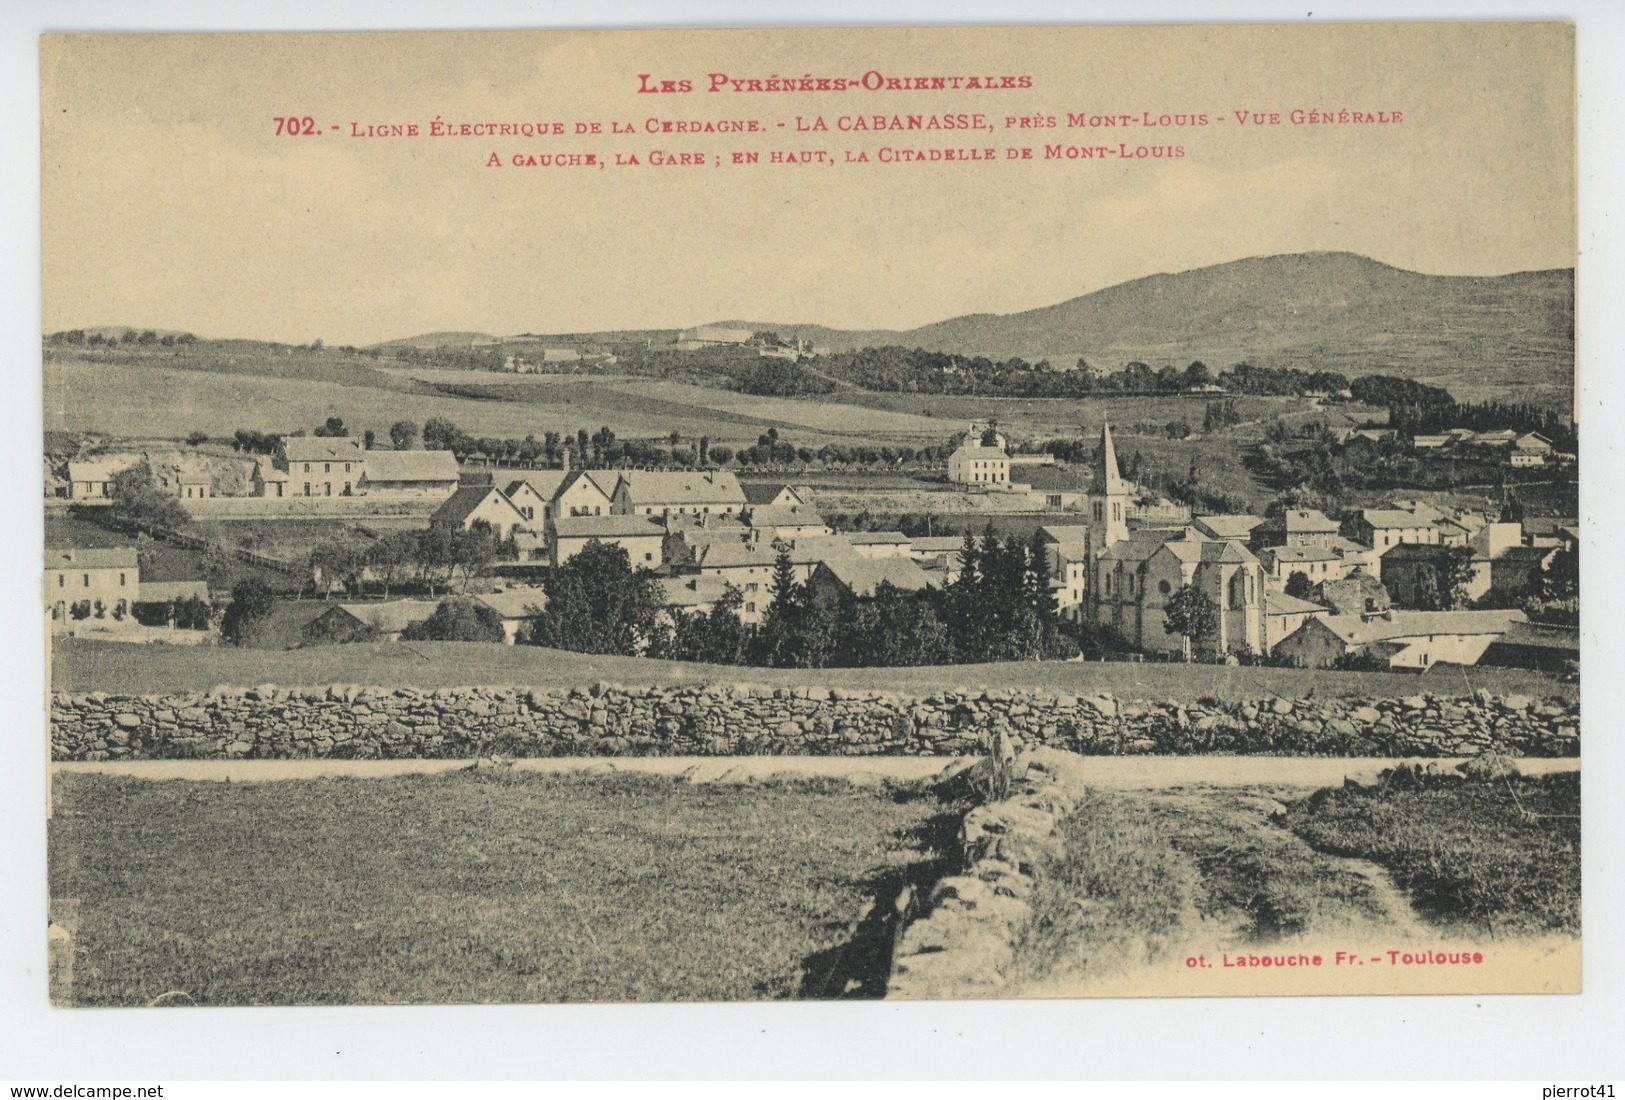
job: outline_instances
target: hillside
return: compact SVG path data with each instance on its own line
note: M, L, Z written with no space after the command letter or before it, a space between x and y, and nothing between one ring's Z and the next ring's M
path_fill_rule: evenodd
M1070 367L1081 358L1112 371L1133 360L1181 367L1198 358L1218 370L1244 360L1262 366L1340 371L1347 375L1389 373L1444 386L1464 400L1517 394L1521 399L1568 404L1574 367L1574 271L1563 269L1483 277L1430 275L1407 271L1344 251L1249 258L1183 272L1147 276L1042 308L1011 314L971 314L904 331L835 329L823 325L733 319L708 322L721 327L773 332L839 351L892 344L997 359L1016 357ZM667 343L674 331L549 335L564 344L608 346L642 340ZM470 340L475 334L439 333L392 341L392 345L446 346Z
M466 348L476 345L486 345L497 342L499 338L485 333L448 331L430 333L382 342L375 346L383 348L402 347L413 347L425 349L452 348Z
M1442 384L1462 397L1515 391L1529 398L1559 398L1571 386L1574 358L1574 273L1567 269L1485 277L1438 276L1406 271L1348 253L1314 253L1252 258L1186 272L1148 276L1047 307L1008 315L972 314L901 332L845 332L814 326L752 322L723 322L730 326L772 330L842 350L869 345L893 344L1002 359L1016 356L1070 366L1080 357L1112 370L1131 360L1182 365L1198 358L1217 368L1244 360L1263 366L1335 370L1347 374L1388 373Z

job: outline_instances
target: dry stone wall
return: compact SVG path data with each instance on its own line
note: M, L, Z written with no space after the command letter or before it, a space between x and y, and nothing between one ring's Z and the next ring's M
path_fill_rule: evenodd
M814 687L770 687L745 684L649 687L598 684L564 692L494 687L425 690L347 686L295 690L268 685L174 696L54 695L50 707L54 759L65 761L214 758L460 758L495 754L519 757L603 755L953 755L977 752L995 737L1009 738L1017 748L1048 746L1084 754L1246 754L1413 757L1476 756L1491 750L1513 756L1578 756L1578 703L1479 693L1457 697L1422 694L1400 699L1271 699L1249 702L1121 701L1110 696L1038 695L1016 691L949 691L919 696Z

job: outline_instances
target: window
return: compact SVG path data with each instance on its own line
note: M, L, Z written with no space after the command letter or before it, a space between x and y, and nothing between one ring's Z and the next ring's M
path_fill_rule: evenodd
M756 610L756 602L748 602L746 605L746 609L748 613L754 613Z
M305 463L303 468L303 472L307 473L311 472L311 463Z
M324 496L332 496L332 484L329 482L324 484Z
M65 574L60 574L59 572L58 576L59 588L65 587Z
M351 473L351 464L347 462L344 465L344 473Z
M87 573L83 575L83 587L90 587L90 575Z
M1171 586L1170 582L1166 580L1161 580L1158 585L1158 589L1159 593L1165 596L1169 595L1171 591Z
M127 582L127 578L126 574L121 572L119 575L119 586L126 586Z
M645 562L649 562L653 560L653 553L645 553L644 558Z
M305 482L303 487L304 489L304 495L308 497L311 496L311 482Z
M331 463L323 463L323 473L331 473Z

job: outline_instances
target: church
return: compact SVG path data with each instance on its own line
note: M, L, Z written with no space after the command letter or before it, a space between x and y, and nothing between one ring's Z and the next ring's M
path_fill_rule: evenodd
M1219 612L1213 636L1192 640L1197 655L1220 653L1259 654L1265 652L1263 574L1261 562L1237 540L1211 538L1191 526L1129 528L1129 516L1133 499L1132 486L1121 477L1109 424L1104 426L1094 458L1086 502L1087 524L1042 528L1049 548L1051 583L1060 613L1068 619L1110 627L1134 647L1150 652L1182 653L1183 636L1165 631L1165 607L1170 597L1187 585L1208 595Z

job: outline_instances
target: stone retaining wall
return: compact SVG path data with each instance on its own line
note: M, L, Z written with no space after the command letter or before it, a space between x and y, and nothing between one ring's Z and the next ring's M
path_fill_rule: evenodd
M53 695L50 708L54 759L66 761L219 758L455 758L497 754L517 757L621 755L945 755L975 753L1001 733L1020 748L1045 745L1085 754L1250 754L1405 757L1474 756L1492 750L1514 756L1578 756L1578 703L1479 693L1460 697L1418 695L1400 699L1270 699L1253 702L1122 702L1110 696L1037 695L1018 691L943 692L922 696L823 688L728 685L633 687L598 684L563 692L493 687L427 690L336 685L326 689L234 688L167 696Z
M1066 847L1058 826L1077 807L1078 785L1064 780L1064 754L1040 748L1006 764L1013 771L1006 790L968 811L962 823L959 840L963 871L937 881L924 905L911 904L902 915L906 922L897 940L886 996L890 999L933 999L1000 996L1010 981L1018 940L1031 918L1029 899L1038 885L1037 869L1048 861L1064 857ZM998 745L972 772L997 773Z

